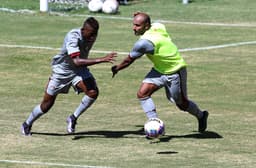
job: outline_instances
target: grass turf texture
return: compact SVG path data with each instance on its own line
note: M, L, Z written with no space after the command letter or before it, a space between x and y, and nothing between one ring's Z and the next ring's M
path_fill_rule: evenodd
M197 134L197 123L196 119L180 111L165 99L164 89L153 95L160 117L166 124L166 136L157 141L148 141L143 136L142 128L146 119L136 98L136 92L145 74L150 68L151 64L146 58L142 58L133 64L130 68L120 72L115 78L111 79L110 64L102 64L91 67L100 87L100 95L96 103L78 119L77 134L71 135L65 135L65 118L72 113L81 100L82 95L76 96L71 89L69 95L59 95L55 105L48 114L39 119L33 126L33 137L22 137L19 131L21 123L25 120L34 106L41 101L45 85L50 74L50 59L59 51L34 49L0 47L0 124L1 128L0 143L0 160L36 161L40 162L61 163L78 165L106 166L123 168L148 167L156 168L183 167L198 167L217 168L227 167L238 168L242 167L251 168L255 167L255 120L256 94L255 57L255 45L247 45L234 47L211 50L187 52L182 53L189 65L188 70L188 90L190 98L194 100L204 109L208 109L210 113L208 131L204 134ZM197 0L186 6L177 1L133 1L132 5L120 7L120 13L117 17L130 17L133 12L139 10L149 12L154 19L160 19L182 21L236 23L256 25L255 10L256 4L252 1L201 1ZM82 24L84 17L71 15L80 11L71 11L69 17L59 16L48 14L19 14L4 12L0 12L0 44L44 46L48 47L59 48L66 32L71 28L78 27ZM255 41L256 27L240 27L173 24L168 23L166 26L176 44L181 48L190 48L249 41ZM98 18L101 27L98 39L93 49L100 50L128 52L136 39L131 31L132 21L123 20ZM7 7L15 9L39 9L35 1L18 3L22 1L11 0L2 4L2 7ZM55 166L33 164L31 165L0 162L0 167L59 167ZM93 53L90 57L98 57L103 55ZM119 55L118 62L125 56ZM80 14L89 14L88 10ZM94 14L98 16L106 16L102 14Z

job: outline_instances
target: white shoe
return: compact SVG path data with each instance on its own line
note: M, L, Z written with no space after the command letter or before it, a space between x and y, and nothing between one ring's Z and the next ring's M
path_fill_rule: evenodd
M77 123L76 120L77 120L74 115L72 115L68 117L66 121L67 123L67 132L70 133L74 133L75 131L75 127Z

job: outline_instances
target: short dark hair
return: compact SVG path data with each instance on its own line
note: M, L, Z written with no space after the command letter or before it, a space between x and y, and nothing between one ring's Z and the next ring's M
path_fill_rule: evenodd
M88 24L97 31L98 31L99 27L99 24L97 20L93 17L88 17L84 22L83 26L84 28L85 24Z
M136 17L134 16L141 15L144 19L144 23L148 23L147 24L151 25L151 20L150 16L146 13L138 11L139 12L135 12L133 16Z

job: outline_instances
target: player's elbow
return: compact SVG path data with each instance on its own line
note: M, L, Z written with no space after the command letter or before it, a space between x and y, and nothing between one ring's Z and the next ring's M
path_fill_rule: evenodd
M126 56L128 57L123 61L128 65L129 65L133 63L135 59L130 56Z
M79 58L77 57L72 59L74 64L77 66L81 66L82 64Z

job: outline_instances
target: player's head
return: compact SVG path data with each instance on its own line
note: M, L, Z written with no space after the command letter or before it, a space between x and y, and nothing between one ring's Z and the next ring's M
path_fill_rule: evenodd
M99 25L98 21L93 17L91 17L87 18L84 22L83 27L82 25L81 32L83 37L87 42L91 42L93 43L96 39L98 33Z
M142 35L149 29L150 29L151 24L151 20L149 15L145 13L141 12L136 12L135 14L134 12L133 27L134 34L138 36L138 35Z

